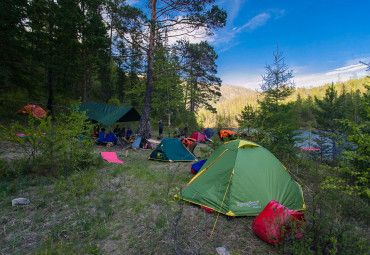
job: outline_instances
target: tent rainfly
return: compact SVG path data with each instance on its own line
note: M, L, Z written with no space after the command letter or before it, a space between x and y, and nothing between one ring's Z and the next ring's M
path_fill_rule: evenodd
M305 209L305 205L302 190L299 184L295 181L287 170L276 157L263 147L253 142L242 140L235 140L226 143L217 148L196 175L179 194L174 196L186 201L210 208L223 214L230 216L251 216L258 215L271 200L276 200L281 204L293 210L301 210Z
M137 111L132 107L123 107L107 105L94 102L88 102L80 105L79 108L79 112L86 111L86 116L92 119L105 125L110 126L116 122L120 122L139 121L141 117Z
M192 161L196 160L196 157L189 151L185 148L180 139L170 138L166 138L162 140L162 141L150 155L149 158L151 160L156 160L172 162L179 161Z

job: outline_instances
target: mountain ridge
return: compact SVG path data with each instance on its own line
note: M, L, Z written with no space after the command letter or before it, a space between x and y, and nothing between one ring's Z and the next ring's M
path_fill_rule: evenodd
M250 89L227 84L229 85L221 85L221 96L218 102L213 104L217 111L217 114L213 114L206 110L202 109L198 111L197 118L205 127L214 127L223 123L230 123L233 128L237 126L236 116L237 118L246 105L250 104L256 108L258 104L258 98L262 97L262 93ZM316 97L320 99L324 97L326 89L332 84L328 83L321 86L309 88L299 87L301 88L296 88L293 94L287 98L286 102L291 102L297 100L298 94L301 99L306 99L309 97L313 98ZM338 82L333 84L339 96L343 92L343 88L347 92L356 92L358 89L362 94L366 90L364 85L370 83L370 78L368 77L357 79L352 79L345 82Z

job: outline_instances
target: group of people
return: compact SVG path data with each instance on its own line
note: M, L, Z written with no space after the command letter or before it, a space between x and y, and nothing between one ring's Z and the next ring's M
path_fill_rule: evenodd
M118 138L127 143L130 143L130 139L133 134L133 132L129 126L126 130L123 126L122 130L118 124L114 129L114 130L107 133L104 127L100 131L98 126L96 129L94 127L94 135L97 139L97 144L104 144L111 143L115 145L117 144ZM194 150L197 145L196 139L188 138L189 126L186 122L182 133L179 128L176 129L174 138L180 139L184 146L194 155ZM235 132L227 130L220 130L218 133L222 141L226 138L235 139L237 135ZM159 134L158 139L163 139L163 134L164 124L162 120L158 120L158 126ZM150 122L148 122L146 136L142 141L148 144L147 139L151 137L150 126Z
M95 127L94 128L94 132L93 137L98 139L96 141L98 145L103 145L108 143L112 143L113 145L117 145L118 139L120 139L127 142L130 138L130 137L133 133L133 132L130 127L127 128L127 132L125 128L120 128L118 124L115 129L112 131L108 132L107 133L105 128L100 128L99 126Z
M124 140L128 140L133 133L133 132L129 126L126 131L125 127L124 127L121 129L118 124L113 131L113 132L116 136L116 137L121 139Z

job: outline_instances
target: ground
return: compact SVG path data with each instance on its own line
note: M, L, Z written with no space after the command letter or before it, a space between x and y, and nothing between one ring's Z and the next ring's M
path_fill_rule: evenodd
M104 163L100 169L85 173L78 173L62 178L41 178L29 181L23 188L19 182L14 192L9 196L1 195L0 206L0 254L175 254L175 248L179 254L216 254L216 247L227 246L233 254L264 254L275 253L274 247L269 246L254 235L250 227L254 217L240 217L229 219L223 215L219 216L212 238L210 238L217 214L209 214L198 207L187 203L181 204L172 197L193 177L190 171L190 162L171 163L147 160L151 150L125 150L118 146L108 148L96 145L95 152L98 157L100 151L115 151L124 164ZM20 151L8 144L8 148L1 146L2 150L7 152L1 154L1 158L16 159ZM19 206L11 206L11 199L24 196L32 201L29 205ZM200 156L207 152L206 144L196 147L196 155ZM181 216L177 222L176 217L180 212Z

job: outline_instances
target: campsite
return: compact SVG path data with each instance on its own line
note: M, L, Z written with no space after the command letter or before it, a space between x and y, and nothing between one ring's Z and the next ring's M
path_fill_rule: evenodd
M369 218L370 212L370 36L368 13L370 1L362 1L360 5L344 0L328 1L150 0L1 0L0 8L0 254L65 255L85 254L217 255L279 254L296 255L370 254Z

